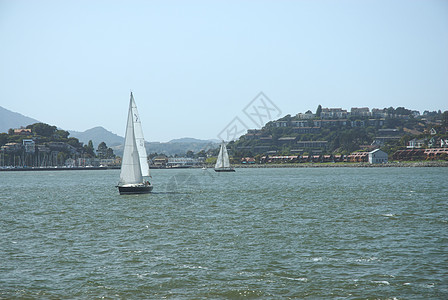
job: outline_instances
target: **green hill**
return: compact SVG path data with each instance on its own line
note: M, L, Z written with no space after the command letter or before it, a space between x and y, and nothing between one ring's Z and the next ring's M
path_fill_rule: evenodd
M370 150L380 148L392 155L395 150L407 146L408 141L416 137L424 137L429 135L429 130L434 127L439 128L438 133L444 136L447 124L448 112L426 112L422 115L417 114L413 111L401 108L384 110L384 117L360 116L352 116L348 115L344 118L329 118L315 117L304 120L296 116L288 115L274 121L269 122L262 128L258 130L250 130L234 142L230 142L228 146L235 158L248 157L266 154L288 155L307 154L348 154L354 151Z

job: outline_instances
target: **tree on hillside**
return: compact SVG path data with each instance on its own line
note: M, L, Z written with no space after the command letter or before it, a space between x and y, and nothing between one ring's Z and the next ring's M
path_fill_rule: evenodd
M56 132L57 128L56 126L52 126L44 123L34 123L36 124L29 125L25 128L30 129L31 129L34 134L39 135L45 137L52 137L55 132Z
M196 152L196 157L206 157L207 155L205 151L203 150L199 151L197 154Z
M106 159L115 158L115 156L112 149L108 147L107 146L105 142L101 142L98 146L97 151L98 158L102 159Z
M95 157L96 156L95 154L92 140L89 140L88 145L85 145L84 148L85 153L91 157Z
M403 107L397 107L395 110L395 114L400 115L412 115L412 111Z
M8 134L4 133L0 133L0 146L2 146L6 144L8 140Z
M395 109L392 107L390 107L386 109L385 107L386 112L390 115L389 116L396 114L395 113Z
M447 127L448 127L448 111L444 111L442 119L442 126Z
M316 116L319 117L321 116L322 108L320 104L319 104L316 111Z
M74 137L70 137L69 139L68 137L67 144L68 144L77 149L81 148L82 147L82 143L80 143L78 139Z
M60 139L67 139L69 135L69 132L64 130L57 130L55 133L56 137Z

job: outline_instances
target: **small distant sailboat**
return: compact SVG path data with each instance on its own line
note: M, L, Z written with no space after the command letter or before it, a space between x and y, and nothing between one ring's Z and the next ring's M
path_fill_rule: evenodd
M127 124L125 139L125 143L120 176L120 180L117 186L120 194L144 194L152 191L153 187L149 182L147 177L150 176L146 150L144 144L143 129L142 131L141 123L132 92L131 92Z
M216 171L214 172L235 172L235 169L230 166L229 158L226 146L223 140L220 147L220 151L218 155L214 170Z

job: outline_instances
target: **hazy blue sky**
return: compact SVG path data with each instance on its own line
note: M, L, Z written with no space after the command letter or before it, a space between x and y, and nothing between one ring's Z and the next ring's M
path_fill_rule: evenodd
M147 141L166 141L178 137L215 138L236 116L249 127L256 127L242 112L260 91L264 92L281 111L283 115L316 110L316 106L349 108L366 106L378 108L403 106L418 110L448 110L448 1L415 0L395 1L119 1L0 0L0 106L66 129L82 131L97 126L102 126L120 135L124 135L129 96L132 89L141 117Z

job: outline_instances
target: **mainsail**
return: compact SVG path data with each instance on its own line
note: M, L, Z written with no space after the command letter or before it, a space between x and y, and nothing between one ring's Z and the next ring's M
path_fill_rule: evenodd
M217 161L215 165L215 169L226 168L230 168L230 164L228 154L227 149L224 142L221 145L219 155L218 153Z
M143 177L147 177L150 176L146 150L145 146L145 142L141 123L137 108L131 91L131 100L133 120L135 140L139 157L141 172Z
M125 143L123 156L120 177L120 184L124 185L127 184L135 184L142 183L143 179L141 169L139 155L136 144L135 137L133 117L133 104L135 105L132 94L131 92L131 96L129 108L127 123L125 138Z

